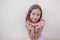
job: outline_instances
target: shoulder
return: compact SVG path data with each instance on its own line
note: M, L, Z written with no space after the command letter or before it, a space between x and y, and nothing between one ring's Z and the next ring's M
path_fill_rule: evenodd
M43 27L45 24L47 22L43 19L41 19L40 23Z
M41 19L41 21L46 22L44 19Z
M27 30L29 26L26 20L25 22L25 26L24 26Z

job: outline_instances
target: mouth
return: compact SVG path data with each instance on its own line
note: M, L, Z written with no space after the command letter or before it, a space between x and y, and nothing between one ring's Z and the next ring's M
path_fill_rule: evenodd
M38 19L33 19L36 20Z
M36 34L39 32L34 32Z
M37 21L37 19L32 19L35 21Z

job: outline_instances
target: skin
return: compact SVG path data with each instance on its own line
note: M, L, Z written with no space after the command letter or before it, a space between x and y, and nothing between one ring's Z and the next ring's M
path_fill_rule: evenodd
M38 26L34 27L28 24L31 29L26 31L28 32L28 33L31 39L32 40L36 39L37 40L39 38L43 28L43 26ZM30 15L30 19L34 22L37 22L39 20L41 12L39 9L33 9ZM36 29L35 30L36 27L40 27ZM41 21L42 21L42 20L41 19Z
M30 36L31 40L35 39L34 38L34 28L30 25L27 23L27 26L31 29L27 29L28 35Z
M37 22L35 21L39 20L40 16L41 13L39 9L33 9L30 15L30 19L34 22Z
M36 29L35 28L35 32L36 32L38 33L34 33L34 27L30 25L29 24L29 28L31 28L31 30L28 29L27 31L31 39L31 40L38 39L40 36L41 31L42 33L43 26L37 26L40 28Z

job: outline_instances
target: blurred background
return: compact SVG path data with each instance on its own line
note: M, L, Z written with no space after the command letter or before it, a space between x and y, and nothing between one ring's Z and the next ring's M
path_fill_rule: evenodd
M60 0L0 0L0 40L26 40L28 36L26 30L24 26L25 24L25 17L27 12L31 5L36 4L40 5L42 7L43 13L43 19L47 20L46 21L46 23L43 30L43 33L45 40L60 40Z

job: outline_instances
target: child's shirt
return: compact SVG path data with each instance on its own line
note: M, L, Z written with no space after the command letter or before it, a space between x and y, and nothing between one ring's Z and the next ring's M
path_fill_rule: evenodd
M45 22L46 21L42 20L41 19L40 24L43 28L45 24ZM40 37L36 40L43 40L43 36L41 31ZM25 23L25 27L27 30L30 29L32 28L29 28L27 22ZM29 36L27 40L31 40ZM28 20L29 23L31 23L31 22L32 21ZM34 24L35 24L37 23L32 23ZM35 27L38 28L40 27ZM35 39L34 38L34 40L35 40Z

